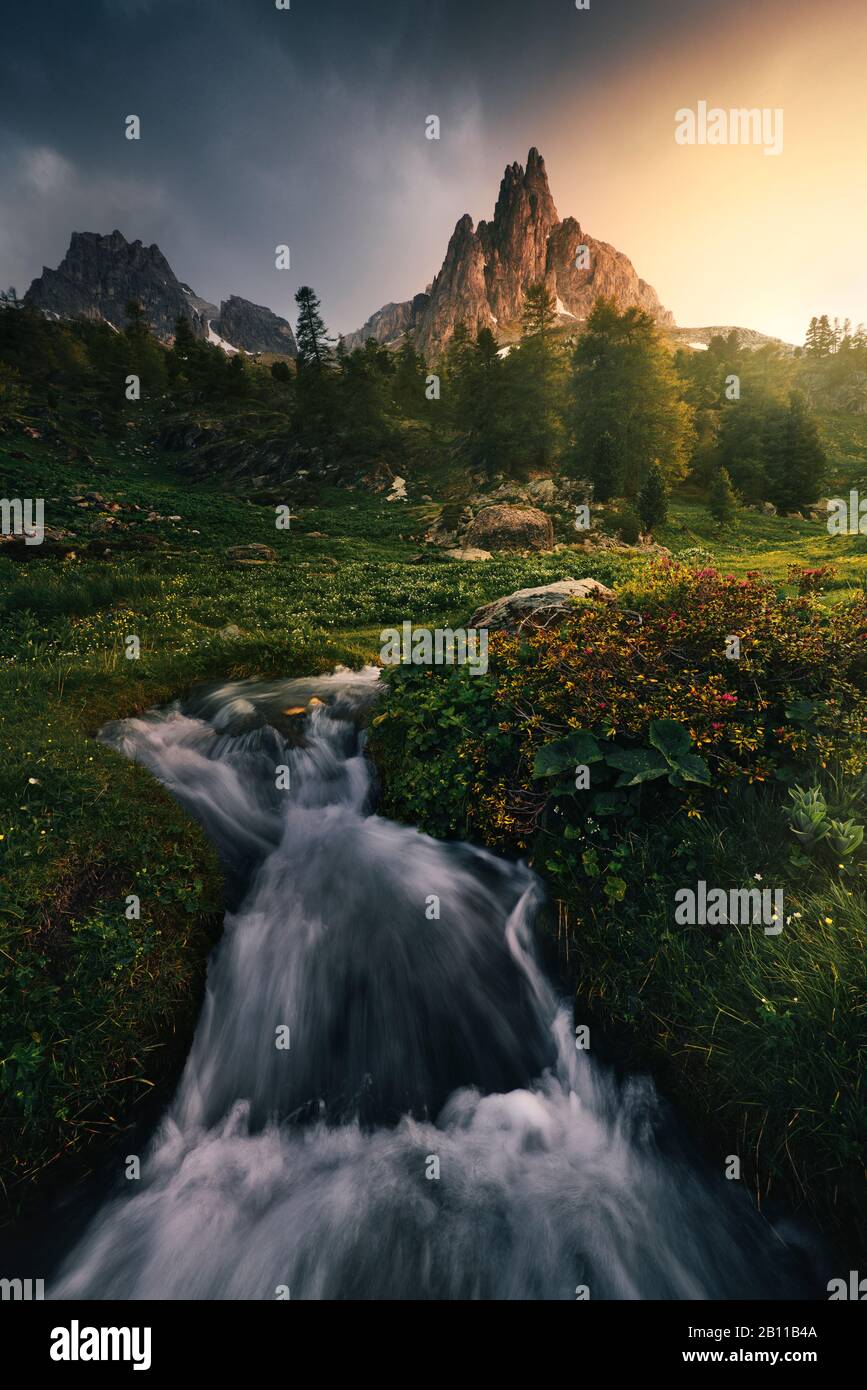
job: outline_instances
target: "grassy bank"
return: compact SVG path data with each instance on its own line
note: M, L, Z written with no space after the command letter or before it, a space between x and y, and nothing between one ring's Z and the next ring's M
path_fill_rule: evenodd
M587 605L555 630L491 637L488 674L404 667L387 675L388 697L374 719L372 750L383 775L385 813L441 836L468 837L528 859L547 881L555 904L560 960L576 991L576 1016L616 1038L626 1063L649 1063L710 1144L721 1171L733 1154L756 1201L803 1209L856 1253L864 1245L863 1158L867 1116L863 1087L867 863L862 842L867 816L867 612L857 587L835 604L784 595L772 584L662 566L621 585L622 608ZM721 892L780 894L779 918L677 914L678 895L701 884ZM800 786L822 797L821 824L799 818ZM728 660L725 643L732 632L741 636L741 659Z
M206 839L149 776L93 741L100 724L176 697L199 681L250 675L292 675L377 659L380 628L405 621L432 626L461 622L478 604L526 585L589 574L616 588L639 585L648 563L639 556L573 551L463 565L423 551L418 536L438 510L437 503L391 503L365 489L297 488L290 531L275 529L274 495L186 478L147 446L143 429L118 448L89 436L77 450L27 436L0 446L0 488L5 496L45 495L47 523L66 539L13 561L0 554L0 698L4 712L0 818L3 894L0 910L0 1111L6 1215L13 1215L43 1190L45 1177L82 1171L126 1129L148 1094L174 1077L190 1038L200 1000L206 956L221 921L221 877ZM560 942L583 1009L629 1037L629 1057L660 1069L671 1094L724 1152L744 1155L744 1177L762 1200L778 1191L837 1230L853 1216L864 1111L853 1068L859 1042L856 992L865 918L861 880L841 880L830 865L791 866L790 832L754 786L696 820L684 811L677 822L681 857L630 827L615 873L608 871L616 840L600 842L602 873L628 884L621 900L565 881L555 848L539 840L530 849L558 904ZM384 758L386 810L442 834L471 834L513 851L510 831L475 827L465 808L473 787L452 735L468 722L481 746L515 737L498 729L495 691L479 679L444 719L439 696L414 702L417 719L428 720L428 747L398 739ZM745 513L724 533L688 498L677 501L658 539L700 566L709 558L738 576L760 567L783 584L791 565L839 564L822 601L834 608L861 588L865 541L829 537L820 525ZM731 874L745 876L785 861L787 901L801 915L784 957L747 934L676 933L659 924L688 860L707 878L722 851ZM273 548L272 562L239 565L227 551L251 543ZM124 915L130 893L141 898L140 920ZM138 660L124 655L130 634L141 641Z
M398 507L368 493L323 492L316 506L299 505L289 531L276 531L274 505L215 485L191 484L143 446L136 432L121 450L92 437L70 459L51 442L24 437L0 449L0 490L4 496L44 495L47 525L64 540L0 556L0 690L4 771L0 784L0 1175L6 1217L15 1215L52 1176L81 1172L128 1127L154 1088L170 1083L186 1053L201 998L205 961L221 922L222 882L213 852L202 833L148 775L94 741L101 724L177 698L198 682L230 677L294 675L377 659L381 626L405 620L436 623L521 584L566 576L574 567L570 557L499 560L484 568L446 563L409 564L419 547L411 535L431 514L431 507ZM247 565L231 561L229 548L267 543L277 555L275 562ZM141 917L128 921L125 902L132 893L140 898ZM130 634L140 639L139 659L125 656Z

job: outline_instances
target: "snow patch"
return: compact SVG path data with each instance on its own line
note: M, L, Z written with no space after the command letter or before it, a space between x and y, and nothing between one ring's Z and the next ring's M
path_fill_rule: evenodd
M556 309L558 314L574 319L577 317L566 309L559 295L556 300Z
M228 355L237 354L239 350L220 337L214 330L210 319L207 324L208 332L208 342L222 348Z
M700 342L688 342L687 345L693 349L705 351L708 350L708 344Z
M503 358L507 357L511 350L514 345L510 344L498 350L497 357Z

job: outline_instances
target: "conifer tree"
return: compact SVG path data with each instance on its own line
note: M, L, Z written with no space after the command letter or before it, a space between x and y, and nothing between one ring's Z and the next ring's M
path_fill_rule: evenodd
M299 311L296 330L299 368L312 367L323 369L331 365L334 357L334 339L329 337L321 313L320 301L311 286L301 286L295 296Z
M614 436L606 429L601 433L592 449L589 470L590 479L593 485L594 500L598 502L607 502L619 492L621 474L620 461Z
M645 532L651 536L656 525L663 524L667 518L668 506L668 496L661 467L658 460L651 465L640 491L638 499L638 512Z
M737 500L726 468L721 468L717 474L710 491L708 502L708 508L712 517L721 525L729 525L735 513Z

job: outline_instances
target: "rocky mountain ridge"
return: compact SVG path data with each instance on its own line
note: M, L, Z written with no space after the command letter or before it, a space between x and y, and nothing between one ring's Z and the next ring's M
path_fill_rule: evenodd
M196 337L220 342L226 350L262 351L294 356L297 350L291 325L270 310L233 295L218 307L196 295L189 285L179 281L157 244L146 246L139 240L130 242L117 230L106 236L91 232L73 232L68 251L57 269L44 268L23 297L25 302L45 313L60 318L84 317L104 320L120 331L125 323L125 306L131 299L139 302L155 335L164 342L172 341L178 317L187 318Z
M515 162L505 169L492 221L474 225L468 213L460 218L451 237L442 266L427 292L401 304L389 304L372 316L360 330L346 337L347 348L359 347L369 336L390 344L410 332L417 348L429 360L434 359L447 343L461 320L473 333L488 326L504 341L514 337L514 325L519 321L527 287L542 280L556 299L560 321L580 325L599 296L612 297L620 309L636 305L665 327L674 327L673 315L662 306L654 289L639 277L628 258L612 246L588 235L572 216L561 221L550 191L544 160L536 148L530 148L526 168Z

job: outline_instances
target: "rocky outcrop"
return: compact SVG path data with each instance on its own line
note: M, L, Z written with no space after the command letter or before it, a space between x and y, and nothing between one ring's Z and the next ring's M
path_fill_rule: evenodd
M216 307L203 300L177 278L157 245L145 246L139 241L127 242L119 230L107 236L86 232L73 232L66 255L56 271L44 266L42 275L33 281L25 296L25 303L60 318L84 317L106 321L120 331L126 322L126 305L131 300L139 301L156 336L165 341L172 340L178 316L187 317L196 337L207 338L209 318L217 313Z
M471 217L467 214L459 220L451 237L442 268L433 283L429 301L414 337L416 346L428 359L451 337L456 323L464 322L473 333L486 326L496 329L496 322L487 300L484 250L474 230Z
M400 303L391 303L386 305L369 318L360 330L345 336L344 342L348 350L362 347L369 338L374 338L377 342L398 345L408 332L413 333L418 327L429 302L429 292L416 294L413 299Z
M474 547L459 547L445 550L445 555L452 559L468 562L486 561L493 558L492 553L486 550Z
M492 222L479 222L476 235L484 260L484 280L490 312L497 323L515 322L520 319L526 288L536 282L546 280L549 274L549 239L560 221L549 189L544 160L534 147L529 153L526 171L517 161L507 168L503 176Z
M553 549L554 539L552 521L546 514L533 507L515 507L504 505L493 505L482 508L467 529L464 539L465 546L493 551L514 550L528 550L549 551Z
M566 616L574 611L574 599L592 599L612 603L616 597L614 591L592 578L579 580L568 579L547 585L523 589L484 605L475 611L467 623L470 628L501 629L509 630L524 625L543 626L560 616Z
M550 190L543 157L534 148L529 151L526 169L518 163L506 167L492 221L481 221L475 229L468 213L459 219L451 238L442 267L426 294L399 305L388 305L368 320L363 329L345 339L349 347L358 346L369 337L391 344L408 331L427 360L434 360L452 336L456 324L463 321L472 333L489 326L500 338L514 337L527 289L532 284L543 280L556 300L561 323L580 325L599 296L612 297L620 309L637 306L663 325L673 326L673 316L663 308L653 288L640 278L628 258L607 243L589 236L572 216L560 221ZM576 267L578 248L586 245L588 266Z
M226 550L226 557L236 565L245 566L256 566L275 562L278 558L274 549L262 543L252 543L231 547Z
M550 289L567 313L580 322L588 316L596 299L602 297L613 299L619 308L635 307L649 314L656 322L667 326L673 324L673 317L660 303L655 290L637 274L628 258L608 243L597 240L584 231L574 218L568 217L554 228L549 239L546 279ZM577 268L578 253L581 246L587 246L588 268Z
M254 304L236 295L221 303L219 319L212 325L218 336L238 349L248 352L263 352L293 356L297 356L297 348L291 325L266 307Z
M178 279L157 245L145 246L139 241L128 242L118 229L106 236L91 232L73 232L67 253L55 271L44 266L42 275L33 281L24 298L26 303L57 319L82 317L105 321L120 332L126 324L126 306L132 299L140 304L155 336L163 342L172 342L178 317L186 317L196 338L222 341L222 347L294 355L297 349L290 325L267 309L232 295L219 310Z
M728 338L732 333L738 334L738 346L751 352L767 346L775 347L785 354L793 353L794 345L755 330L731 326L716 326L691 328L668 325L668 335L676 345L701 349L708 347L714 337Z

